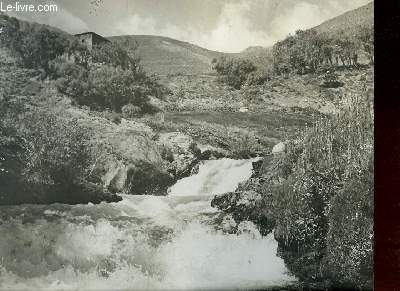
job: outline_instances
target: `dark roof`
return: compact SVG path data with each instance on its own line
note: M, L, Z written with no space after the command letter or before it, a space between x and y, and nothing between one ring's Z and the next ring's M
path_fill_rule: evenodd
M87 35L91 35L98 39L99 40L106 41L104 42L109 42L111 41L94 32L85 32L83 33L75 34L75 36Z

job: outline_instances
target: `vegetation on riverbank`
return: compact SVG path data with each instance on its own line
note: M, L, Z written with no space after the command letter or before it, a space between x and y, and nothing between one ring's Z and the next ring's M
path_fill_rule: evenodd
M322 287L351 288L372 288L373 264L373 108L373 93L371 83L367 83L363 90L357 93L348 93L342 103L340 112L331 118L322 118L297 138L289 140L285 143L285 151L266 159L253 178L239 188L236 192L216 197L212 203L238 220L251 220L258 224L262 233L267 233L274 229L275 238L279 241L279 255L284 259L289 270L303 282L310 284L318 284Z
M274 162L275 170L266 172L270 181L281 181L277 183L264 183L263 195L271 195L271 204L273 208L275 224L275 236L280 243L281 253L289 268L302 280L331 280L335 286L350 287L372 287L373 228L373 93L365 91L363 95L350 96L349 103L345 105L340 114L332 120L321 120L298 140L288 143L286 153Z
M324 98L333 102L336 108L330 115L317 116L315 123L300 134L285 141L284 151L265 158L262 166L258 166L252 178L238 188L235 192L216 196L211 204L222 210L238 224L245 219L257 224L262 235L272 231L279 244L278 255L283 258L288 269L309 288L324 289L334 288L343 289L373 289L373 223L374 163L373 142L374 122L373 91L373 70L371 64L359 65L361 54L366 61L372 63L373 43L371 26L356 28L353 36L341 33L332 34L333 38L310 31L300 31L275 45L273 49L273 76L271 82L267 82L262 86L271 88L268 83L281 82L266 92L276 95L276 88L286 97L292 95L291 91L283 93L285 87L292 82L298 82L290 88L295 88L297 95L311 97L315 92L316 99ZM298 80L307 81L307 90L301 91ZM339 35L347 35L340 40Z
M161 150L171 145L159 145L151 139L151 133L141 132L140 126L126 124L115 129L114 124L102 116L113 110L113 116L122 110L125 115L139 115L159 111L150 101L150 95L158 97L165 93L163 87L141 69L138 59L128 53L117 45L109 44L89 50L80 44L71 36L53 28L26 22L0 14L0 24L3 30L0 45L1 64L0 75L2 86L0 93L0 180L0 204L39 203L82 203L121 200L119 196L109 193L124 192L142 194L159 190L160 194L165 193L167 188L176 178L166 171L171 167L161 156ZM133 146L134 150L127 149L126 142ZM124 132L118 137L114 136L117 131ZM96 109L91 111L75 105ZM112 122L122 121L113 117Z
M134 50L129 53L119 45L112 43L97 45L90 49L79 42L76 38L61 31L45 26L21 21L15 18L0 14L0 23L3 32L0 39L2 47L8 49L13 55L17 64L23 67L40 71L40 78L54 80L59 91L69 96L80 105L86 105L98 110L110 109L119 113L123 106L129 104L139 107L142 113L151 113L158 110L149 103L149 95L159 98L166 92L164 87L157 83L155 79L147 74L141 67L139 58L135 55Z

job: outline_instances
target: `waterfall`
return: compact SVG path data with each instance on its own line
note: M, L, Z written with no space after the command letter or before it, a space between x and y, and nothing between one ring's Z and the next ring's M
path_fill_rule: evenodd
M227 159L204 161L200 164L198 173L192 176L182 179L169 189L169 195L174 196L188 196L221 194L234 191L237 187L239 183L243 182L249 179L252 173L252 163L258 160L258 158L247 160L239 160Z
M277 244L272 234L263 238L254 226L247 232L239 234L225 234L214 223L219 211L210 206L211 195L235 190L238 184L252 176L252 160L234 160L203 161L197 174L179 181L172 187L168 196L147 196L123 195L123 200L116 203L102 203L98 205L28 205L0 207L0 289L83 290L127 289L131 290L200 289L252 289L288 285L294 280L287 272L282 259L277 256Z

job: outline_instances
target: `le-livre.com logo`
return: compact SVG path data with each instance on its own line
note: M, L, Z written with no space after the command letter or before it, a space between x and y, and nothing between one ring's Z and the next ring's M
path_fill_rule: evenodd
M0 12L58 12L58 5L56 4L28 4L24 3L16 2L12 4L7 4L0 1Z

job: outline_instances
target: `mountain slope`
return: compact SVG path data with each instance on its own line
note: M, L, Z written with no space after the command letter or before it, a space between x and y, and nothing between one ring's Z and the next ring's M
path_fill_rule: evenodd
M142 64L147 71L163 75L180 73L187 74L196 74L211 73L211 61L214 58L224 54L222 53L205 49L189 43L173 39L167 37L147 35L132 35L130 36L117 36L108 38L112 41L121 44L129 49L133 48L135 46L135 42L138 44L137 53L140 56Z
M354 35L360 27L365 26L369 27L373 27L374 23L374 1L368 4L354 10L352 10L341 15L324 22L318 26L314 28L318 33L326 33L333 36L348 36L350 37Z

